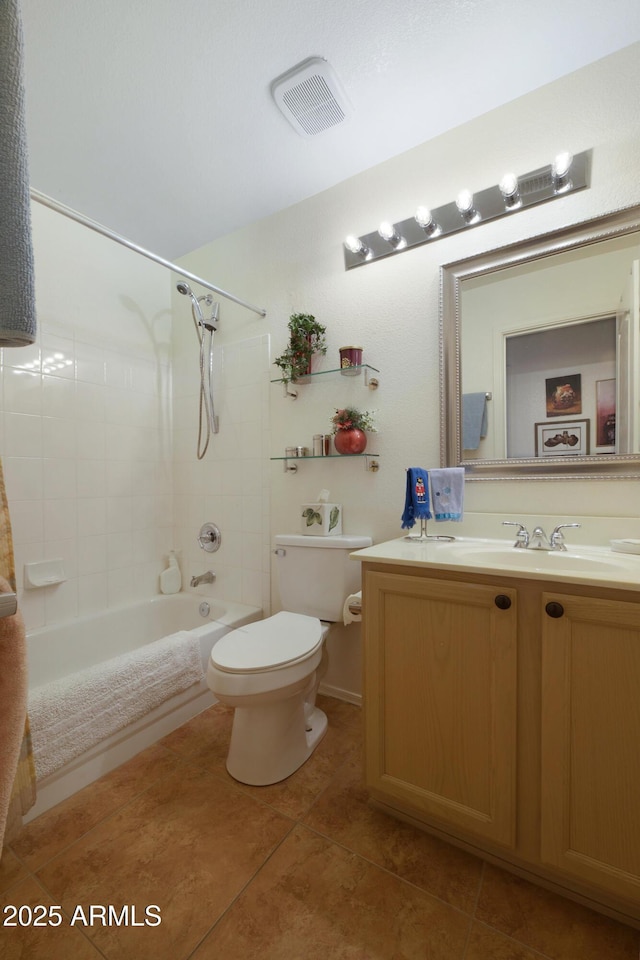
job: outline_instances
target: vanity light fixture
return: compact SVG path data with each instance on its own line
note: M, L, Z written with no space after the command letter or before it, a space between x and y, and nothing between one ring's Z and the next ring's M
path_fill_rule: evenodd
M522 203L519 187L518 179L513 173L509 172L504 174L499 184L499 189L503 197L505 206L508 211L513 211L521 207Z
M345 270L404 252L408 249L487 222L566 195L588 187L591 150L573 156L569 153L559 154L552 163L522 175L505 174L497 185L481 190L462 190L456 200L433 209L421 205L413 216L401 221L381 223L377 230L359 237L349 236L344 242Z
M379 236L392 246L395 250L399 250L406 246L406 242L403 236L399 233L394 225L388 221L382 221L378 229Z
M474 204L473 194L469 190L465 189L458 194L455 202L458 210L466 225L470 225L480 221L480 215Z
M572 182L570 176L571 169L573 161L573 157L571 153L565 151L557 155L552 164L552 176L555 193L567 193L572 187Z
M416 211L414 218L416 222L423 230L427 237L432 238L438 236L441 231L439 224L435 220L430 210L423 206L419 206Z

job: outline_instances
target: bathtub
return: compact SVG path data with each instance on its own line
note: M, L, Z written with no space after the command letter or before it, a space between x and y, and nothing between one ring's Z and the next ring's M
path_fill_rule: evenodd
M258 607L206 598L194 593L180 593L172 596L160 596L132 605L108 610L97 616L77 618L64 623L32 630L27 633L27 652L29 668L29 687L33 688L92 666L182 630L191 631L198 638L204 673L213 645L230 630L262 618L262 610ZM129 759L214 703L215 699L203 679L150 711L147 715L107 738L37 784L38 796L36 804L24 819L29 821Z

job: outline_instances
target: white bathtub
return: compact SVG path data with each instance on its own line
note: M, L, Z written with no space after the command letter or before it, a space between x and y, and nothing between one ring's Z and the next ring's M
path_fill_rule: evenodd
M206 599L195 593L181 593L173 596L158 596L149 601L106 611L99 616L78 618L59 625L31 630L27 636L29 686L33 688L92 666L182 630L193 631L199 640L204 672L213 645L229 631L262 617L262 609L244 604ZM150 711L146 716L114 734L46 778L38 781L38 801L24 820L29 821L146 748L215 702L203 679ZM209 604L209 612L200 613L202 603Z

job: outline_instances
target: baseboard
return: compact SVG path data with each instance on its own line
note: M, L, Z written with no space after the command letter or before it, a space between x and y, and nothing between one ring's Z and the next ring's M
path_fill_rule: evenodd
M329 696L362 707L362 695L331 685L321 683L318 692L323 695Z

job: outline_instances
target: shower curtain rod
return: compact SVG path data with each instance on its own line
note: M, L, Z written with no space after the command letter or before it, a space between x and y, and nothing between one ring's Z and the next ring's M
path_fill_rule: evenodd
M114 231L87 217L31 187L30 195L33 200L89 228L145 257L214 292L219 295L240 305L265 318L266 310L258 307L218 287L177 265L132 242Z

